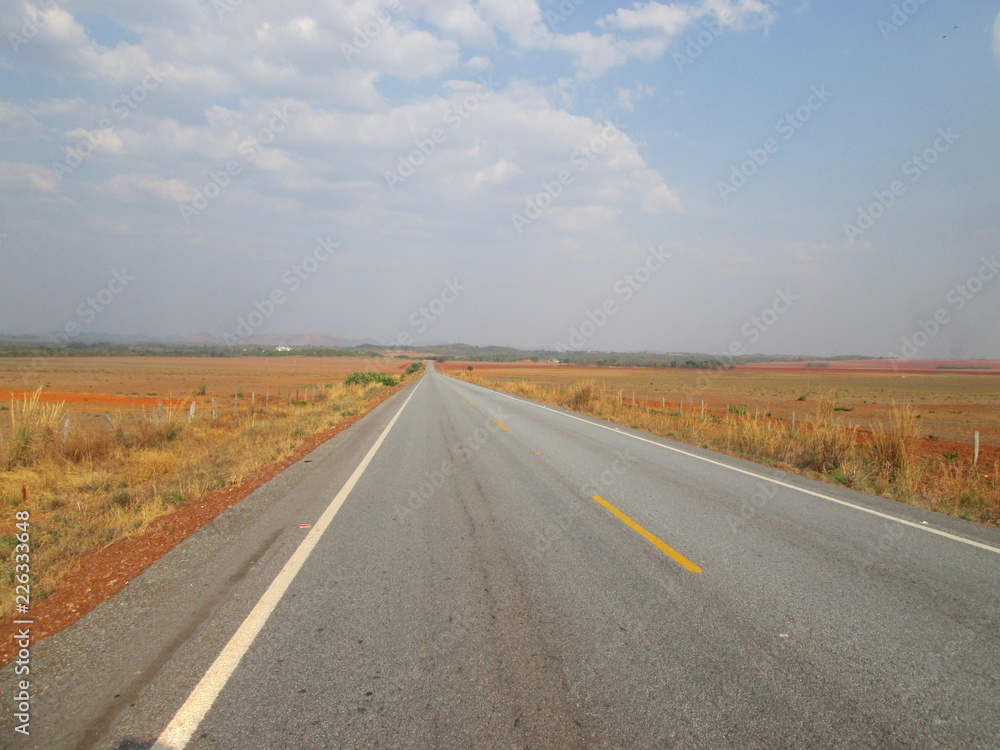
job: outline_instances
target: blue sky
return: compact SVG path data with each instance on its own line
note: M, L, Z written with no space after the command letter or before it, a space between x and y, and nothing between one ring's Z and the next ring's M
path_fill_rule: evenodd
M63 342L90 333L229 336L320 331L357 339L623 350L1000 357L998 254L1000 246L1000 3L702 0L672 3L523 0L474 0L250 3L239 0L168 0L151 7L122 0L18 2L0 8L0 260L0 333L46 333Z

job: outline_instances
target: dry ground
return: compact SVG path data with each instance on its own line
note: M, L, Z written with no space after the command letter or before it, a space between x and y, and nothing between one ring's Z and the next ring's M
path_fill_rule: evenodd
M713 370L581 367L547 363L502 364L449 362L442 366L447 373L541 401L557 404L626 425L982 523L1000 524L1000 377L994 372L972 371L959 373L912 365L907 374L891 371L837 371L832 368L756 368ZM980 431L979 463L973 465L973 432Z
M787 421L803 419L814 410L819 397L836 392L838 413L846 424L870 431L875 424L888 422L893 405L913 405L919 420L920 452L938 457L948 452L971 458L974 431L980 431L981 459L987 465L1000 458L1000 369L959 373L925 366L919 362L907 363L911 369L897 372L883 362L881 371L870 365L866 368L814 368L761 365L721 371L673 369L583 367L529 362L508 364L449 362L437 366L451 372L466 371L471 364L475 375L499 381L525 379L542 386L565 389L579 381L592 380L607 396L633 400L674 409L683 401L683 409L700 411L703 401L707 414L724 415L728 404L731 409L745 404L750 413L776 417ZM987 363L999 368L1000 363Z

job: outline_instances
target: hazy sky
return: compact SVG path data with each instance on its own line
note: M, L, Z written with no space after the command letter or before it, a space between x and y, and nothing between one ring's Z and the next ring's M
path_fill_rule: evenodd
M0 333L54 333L66 341L84 332L163 335L323 332L384 341L440 341L581 349L1000 357L1000 2L928 0L703 0L671 3L532 0L159 0L9 0L0 4Z

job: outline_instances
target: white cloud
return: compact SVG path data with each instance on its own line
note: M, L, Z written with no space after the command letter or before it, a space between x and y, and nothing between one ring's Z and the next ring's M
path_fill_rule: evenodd
M155 175L143 174L120 174L103 184L109 192L121 200L133 202L143 193L148 194L160 199L174 203L189 200L193 194L193 189L186 185L182 180L174 178L163 178Z
M422 10L427 21L442 31L463 43L481 47L491 47L497 42L492 25L486 21L468 0L431 0L423 5Z
M0 101L0 133L6 137L24 140L33 140L45 138L42 123L23 106L9 102Z
M65 137L67 145L71 147L85 141L89 142L92 146L92 152L97 153L122 154L125 150L123 141L120 135L112 130L102 131L99 138L93 138L94 132L81 128L77 128L66 132Z
M0 190L18 190L27 189L41 192L52 193L57 192L59 188L59 181L52 169L33 164L20 162L0 161Z
M617 87L617 96L615 104L616 108L623 111L631 112L635 111L635 104L644 99L651 97L656 91L656 87L652 85L639 81L638 80L632 88Z
M482 72L488 70L492 67L492 63L488 57L482 56L473 56L466 62L466 66L473 72Z
M655 30L670 38L677 36L698 16L697 10L693 6L666 5L656 2L650 2L645 4L635 3L632 9L620 9L600 20L600 25L627 31L644 31Z
M551 39L551 33L542 20L542 14L536 0L480 0L478 6L483 15L503 31L518 48L535 48L545 44Z
M661 176L656 170L648 169L640 169L635 171L633 175L639 191L643 210L651 214L659 214L664 211L681 212L680 198L677 192L669 188L663 181Z

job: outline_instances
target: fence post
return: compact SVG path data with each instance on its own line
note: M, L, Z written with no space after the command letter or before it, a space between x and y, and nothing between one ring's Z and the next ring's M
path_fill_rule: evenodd
M978 462L980 442L980 434L978 430L974 432L973 464L973 466L976 466Z
M269 390L267 390L265 394L265 410L267 410L269 403Z
M253 413L255 409L255 391L252 391L251 398L251 412Z
M218 415L217 410L217 405L216 396L212 395L212 418L214 422L217 418Z
M233 418L236 419L238 415L238 397L239 399L238 393L234 395L234 407Z
M159 425L162 420L162 402L157 402L156 420L156 424Z
M189 412L189 423L193 422L195 417L196 405L196 401L192 400Z

